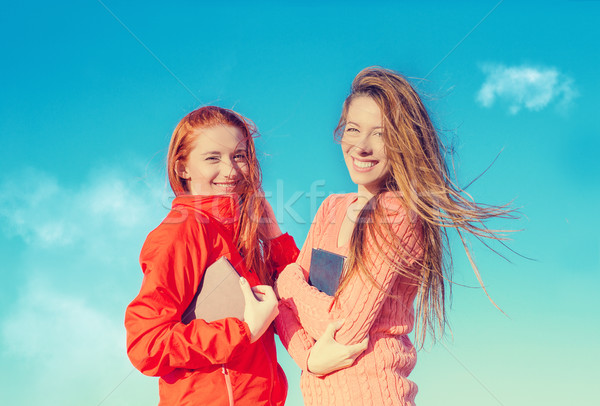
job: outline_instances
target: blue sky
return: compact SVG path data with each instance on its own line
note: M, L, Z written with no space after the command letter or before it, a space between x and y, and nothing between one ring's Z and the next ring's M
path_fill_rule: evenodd
M468 191L480 202L498 204L510 201L523 213L519 222L493 222L496 227L523 229L512 236L510 247L533 261L500 249L510 263L474 243L475 255L489 291L506 315L495 309L480 289L455 286L450 317L453 335L421 352L412 378L419 386L418 405L589 405L597 401L594 385L600 360L597 287L600 281L600 242L598 228L600 127L596 118L600 83L597 79L600 1L500 2L377 2L368 6L360 2L228 2L226 7L198 2L108 1L5 4L0 19L1 52L0 147L0 364L0 403L14 405L136 405L157 403L156 379L142 376L130 366L124 351L123 310L138 291L142 275L136 260L145 236L165 215L171 201L163 167L170 133L181 117L199 105L214 104L234 109L256 121L262 135L257 141L264 173L264 187L283 227L302 244L314 212L327 193L354 191L332 133L353 77L365 66L379 65L405 73L422 93L445 142L454 146L458 182L465 186L500 154L496 162ZM301 405L297 369L283 351L279 355L290 382L289 405ZM455 280L471 287L477 284L463 252L454 250Z

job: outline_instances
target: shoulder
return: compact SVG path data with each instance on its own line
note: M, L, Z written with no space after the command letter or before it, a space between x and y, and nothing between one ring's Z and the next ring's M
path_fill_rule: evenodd
M423 242L423 226L421 218L412 210L407 209L401 196L396 192L386 192L379 196L379 203L383 209L385 219L391 226L394 233L406 244L411 245L411 250L419 252Z
M383 212L387 218L395 223L407 222L413 224L420 223L417 214L407 208L399 192L385 192L378 196L378 203L383 210Z
M352 200L353 201L356 197L356 193L349 193L347 194L332 194L327 197L322 204L322 208L327 212L339 210L341 208L346 209Z
M204 240L211 230L210 218L191 211L185 212L173 209L157 227L149 233L145 241L140 255L141 259L146 258L159 256L162 254L169 254L173 252L192 245L197 246Z
M350 202L355 198L355 194L331 194L321 204L314 218L314 223L321 224L326 224L334 222L340 211L344 211L345 212Z
M214 227L214 220L209 216L204 213L183 208L175 207L169 213L157 228L153 230L150 234L155 234L157 238L171 237L172 238L184 238L188 236L193 236L199 233L204 233Z

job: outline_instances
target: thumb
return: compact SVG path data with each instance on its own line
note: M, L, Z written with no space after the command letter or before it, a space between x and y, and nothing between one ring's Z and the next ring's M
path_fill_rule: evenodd
M369 340L369 336L367 335L361 342L357 344L359 350L360 348L361 352L362 350L366 350L368 348Z
M329 323L326 328L323 334L323 336L328 336L332 338L334 337L336 331L340 329L343 324L343 320L336 320L336 321Z
M246 305L248 305L255 301L255 297L250 286L248 282L244 277L240 277L239 281L242 292L244 296L244 300Z
M276 296L272 287L268 285L258 285L261 287L263 295L264 295L264 301L274 302L278 301Z
M356 358L368 348L369 336L368 336L359 343L352 345L348 345L347 347L350 352L349 357L350 358L354 359Z

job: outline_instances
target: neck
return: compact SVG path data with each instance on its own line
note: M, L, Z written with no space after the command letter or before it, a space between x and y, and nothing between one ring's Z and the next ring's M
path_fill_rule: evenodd
M357 200L355 204L360 208L364 207L370 199L374 196L376 191L370 189L362 185L358 185L357 196Z

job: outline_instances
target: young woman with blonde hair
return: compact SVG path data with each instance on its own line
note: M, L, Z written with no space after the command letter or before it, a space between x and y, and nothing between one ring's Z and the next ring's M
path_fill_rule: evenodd
M510 217L510 211L504 207L484 206L467 199L463 190L452 181L446 164L443 146L421 99L406 79L393 71L380 68L367 68L359 73L353 81L350 95L345 100L336 132L348 171L357 188L356 193L329 196L320 207L296 264L289 265L278 278L276 288L281 299L277 327L283 342L302 369L301 387L306 405L413 405L418 386L407 378L416 364L416 350L408 335L414 329L418 344L422 345L427 333L443 332L446 322L445 301L451 286L447 230L455 230L462 239L465 233L480 238L499 239L496 232L488 229L483 222L494 217ZM318 248L346 257L338 289L332 297L308 284L312 248ZM369 339L364 353L348 355L343 349L334 355L330 347L324 351L321 343L330 343L334 339L341 344L357 345ZM336 335L331 322L338 322ZM479 279L479 274L473 262L474 271Z

